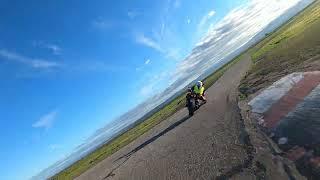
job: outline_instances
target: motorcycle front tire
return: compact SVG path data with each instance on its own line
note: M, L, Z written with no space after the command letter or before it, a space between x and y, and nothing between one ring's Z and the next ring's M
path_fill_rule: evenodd
M194 114L195 109L195 105L192 103L191 102L188 106L189 116L193 116Z

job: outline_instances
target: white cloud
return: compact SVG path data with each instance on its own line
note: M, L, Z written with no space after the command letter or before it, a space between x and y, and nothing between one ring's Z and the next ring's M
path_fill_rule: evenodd
M152 92L154 88L155 84L154 83L150 83L142 87L140 91L140 95L145 97L150 95Z
M144 62L144 65L142 65L138 67L136 67L136 71L140 71L144 69L144 67L145 67L151 63L151 60L150 59L146 59Z
M246 39L246 40L259 32L264 28L268 26L270 22L281 16L281 14L287 11L291 7L297 4L300 0L286 0L288 1L272 0L267 1L259 0L253 0L244 5L234 9L227 14L223 19L216 24L211 24L210 28L207 34L201 41L206 43L212 39L216 39L218 41L227 35L234 36L234 38L230 39L234 42L239 42L235 39L242 37L241 39ZM311 1L307 0L305 1Z
M148 37L146 36L142 33L136 34L135 38L136 42L143 45L151 48L161 53L164 57L169 59L178 60L181 58L180 50L181 49L177 48L178 44L177 41L178 41L176 36L174 32L172 32L171 28L165 25L167 24L163 23L162 23L160 27L157 29L153 29L153 35L152 37Z
M49 129L53 126L54 121L56 120L57 113L56 109L55 111L49 112L49 113L42 116L39 120L32 124L32 127L36 128L40 128Z
M206 26L210 21L215 14L215 12L216 11L212 10L211 11L207 13L207 14L202 17L198 25L197 29L198 33L200 33L205 30Z
M145 77L143 82L144 86L140 89L140 95L143 96L149 97L155 94L160 92L161 91L161 87L158 86L165 80L165 79L169 77L170 73L166 71L164 71L162 72L157 74L151 75L149 74L146 78Z
M240 47L248 47L249 43L257 42L259 39L264 37L265 32L262 31L270 32L279 25L289 19L296 12L303 9L307 5L313 1L311 0L290 0L286 1L278 0L271 0L267 1L261 0L253 0L230 11L225 17L215 24L209 23L208 18L214 16L214 12L210 12L201 20L200 25L207 33L196 46L191 55L190 55L184 60L178 64L175 72L171 79L171 85L175 82L182 84L186 81L188 83L202 75L209 70L213 70L217 64L228 60L224 59L233 53L238 52ZM288 15L287 13L289 9L295 6L299 1L302 6L295 7ZM206 26L211 27L206 31Z
M167 58L175 60L179 60L181 57L181 49L173 47L170 48L169 49L168 47L167 52L165 56Z
M51 44L47 44L46 47L51 50L53 54L58 55L60 55L62 51L62 49L57 45Z
M257 35L264 36L264 31L267 26L270 31L277 27L273 23L273 28L269 29L269 24L279 17L281 17L281 20L276 21L278 25L291 17L294 13L290 12L291 15L285 14L289 8L295 6L298 0L285 1L273 0L269 1L259 0L253 0L242 6L233 10L216 24L212 25L210 31L197 47L192 52L187 58L177 64L176 68L167 78L169 81L169 88L147 101L147 103L152 104L149 107L155 107L166 100L170 97L184 88L190 83L198 78L202 75L207 75L221 65L220 63L225 63L232 57L227 57L236 52L240 53L239 48L243 47L246 48L253 43L258 41ZM311 0L299 0L303 4L298 8L294 7L294 12L301 10L307 5L313 1ZM143 92L148 92L152 93L156 88L157 84L153 86L146 83L147 87L143 88ZM143 108L148 107L146 104Z
M215 11L208 11L199 23L199 26L202 31L207 32L209 31L204 27L210 27L210 31L202 41L198 45L190 56L177 65L176 71L170 75L170 84L177 82L182 82L177 87L183 87L184 84L192 81L207 71L226 57L246 44L274 20L279 17L298 2L298 0L284 1L272 0L267 2L260 0L254 0L229 12L225 17L215 24L210 23L212 19L215 15ZM159 27L154 31L153 38L149 38L143 37L145 44L156 49L161 49L161 52L165 54L165 56L179 54L179 51L175 48L174 44L171 40L176 38L171 28L163 20L163 23L159 23ZM140 93L144 95L153 93L158 85L155 78L150 78L146 80L145 86L141 88Z
M135 19L136 17L140 15L140 12L137 10L131 10L127 12L127 16L131 19Z
M0 56L7 60L23 64L30 66L33 68L38 69L46 69L57 68L61 66L62 66L62 64L55 62L43 59L33 58L28 57L12 52L8 51L4 49L0 49Z
M164 58L172 60L179 60L182 58L181 51L178 47L181 47L181 39L179 39L179 33L175 25L171 23L172 19L173 13L176 9L181 7L183 1L179 0L165 0L165 5L160 13L161 15L160 21L154 26L149 28L151 32L138 31L139 33L134 34L135 41L138 43L151 48L157 51L162 54Z
M136 71L140 71L144 69L145 67L151 63L151 60L150 59L146 59L144 63L145 64L135 68Z
M98 72L113 72L111 73L119 72L123 72L129 70L129 67L116 65L108 63L104 61L93 61L95 60L78 61L75 63L64 64L44 59L33 58L24 56L17 53L8 51L4 49L0 49L0 61L4 60L18 64L22 64L26 67L30 67L33 69L26 69L30 71L24 71L23 73L19 72L17 73L16 77L20 78L24 78L37 77L36 74L41 74L41 72L52 72L52 70L56 70L54 72L75 73ZM54 48L56 47L51 47Z
M137 34L136 37L136 42L143 45L151 48L156 50L160 52L163 52L163 50L158 42L157 42L151 38L149 37L147 37L143 34Z
M145 65L148 65L151 61L152 60L148 59L145 61Z
M216 12L212 10L212 12L211 10L208 14L208 17L211 17L215 15L216 13Z
M34 41L32 42L33 46L47 49L51 51L54 55L60 55L62 51L62 48L55 44L48 43L41 41Z

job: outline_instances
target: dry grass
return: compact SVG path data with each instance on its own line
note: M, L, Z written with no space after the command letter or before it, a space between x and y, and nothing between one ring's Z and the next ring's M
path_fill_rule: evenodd
M317 1L306 9L304 12L297 16L288 23L249 51L252 56L254 64L242 81L240 87L240 91L243 97L245 97L258 91L259 90L268 86L282 77L293 72L311 71L320 70L320 14L320 2Z

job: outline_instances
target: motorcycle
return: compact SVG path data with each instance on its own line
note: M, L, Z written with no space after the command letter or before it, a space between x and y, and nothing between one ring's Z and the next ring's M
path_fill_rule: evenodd
M193 92L188 92L186 99L187 103L186 105L188 109L189 113L189 116L193 116L195 111L198 109L199 109L200 105L200 103L196 95L197 94L191 93Z

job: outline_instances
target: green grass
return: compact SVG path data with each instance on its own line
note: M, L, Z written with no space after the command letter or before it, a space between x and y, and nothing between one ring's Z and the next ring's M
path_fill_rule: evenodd
M142 135L158 124L162 121L166 119L185 106L185 94L182 94L162 109L157 112L147 119L131 129L116 138L115 139L99 148L92 153L80 160L75 163L66 169L51 178L55 180L66 180L73 179L92 167L98 163L122 148ZM211 75L204 79L204 83L206 88L207 88L214 84L224 73L227 70L234 64L241 60L241 56L239 56L228 63Z
M263 57L266 53L271 51L276 48L279 47L284 40L290 41L290 38L293 38L298 36L311 26L317 23L319 23L320 14L319 7L319 2L314 3L316 4L311 5L311 7L307 8L303 13L298 16L297 16L290 21L285 25L283 26L277 31L267 38L261 42L256 46L256 50L253 50L252 55L252 57L253 61L257 61L258 59ZM261 47L262 43L264 45Z
M253 65L245 77L241 82L239 89L242 94L242 97L246 97L268 86L282 77L290 73L307 71L320 70L320 63L319 59L320 49L320 1L316 1L297 16L292 19L291 20L248 51L251 55L253 61Z

